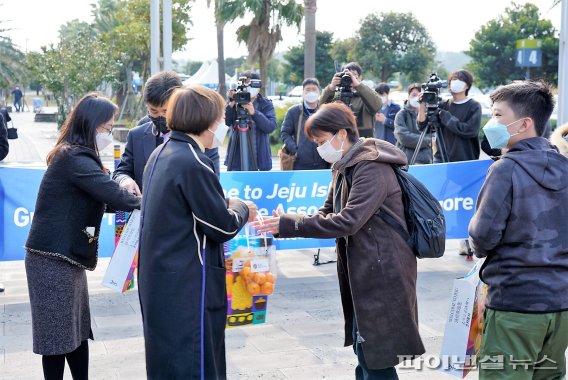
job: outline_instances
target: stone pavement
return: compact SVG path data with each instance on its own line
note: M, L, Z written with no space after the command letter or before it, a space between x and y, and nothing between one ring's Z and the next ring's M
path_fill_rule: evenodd
M232 380L253 379L353 379L356 360L351 347L342 347L342 329L343 324L335 264L312 266L314 250L278 252L278 276L274 294L269 298L266 324L229 329L226 334L228 378ZM100 259L96 270L88 273L93 332L96 340L90 342L90 379L145 379L144 345L139 304L136 289L120 295L100 285L110 259ZM32 354L31 315L23 261L0 262L0 281L6 285L6 293L0 293L0 379L38 379L42 377L40 356ZM428 355L439 355L453 279L464 275L473 264L457 254L456 241L449 241L446 256L440 259L420 260L418 264L418 295L420 330ZM10 152L5 165L44 165L46 153L55 145L57 133L55 123L33 123L33 113L12 113L15 126L19 128L20 139L10 141ZM401 380L423 379L442 380L451 378L436 370L398 369ZM112 146L103 151L104 164L112 168ZM322 259L334 257L333 251L325 250ZM475 380L478 376L474 371L467 379ZM66 379L71 378L67 368Z

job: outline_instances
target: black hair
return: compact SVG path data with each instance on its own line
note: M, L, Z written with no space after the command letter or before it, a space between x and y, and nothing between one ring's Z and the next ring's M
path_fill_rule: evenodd
M145 103L155 106L161 106L165 104L169 98L173 90L183 86L180 76L174 71L164 71L155 74L148 79L144 87L144 99Z
M375 91L379 94L389 94L390 90L390 88L388 84L384 83L380 83L375 87Z
M506 102L512 109L517 118L528 117L533 120L537 134L543 136L548 121L553 111L555 102L553 93L550 86L542 80L526 80L522 81L515 81L510 84L498 87L496 91L491 94L490 98L493 103L498 102Z
M359 136L355 117L351 109L342 102L334 102L322 105L319 110L308 119L304 127L304 132L306 136L312 138L323 132L328 132L334 134L338 133L342 129L346 129L348 140L353 143L354 143L358 140Z
M302 86L303 87L304 87L311 84L314 85L315 85L319 88L321 88L319 81L315 78L307 78L303 81Z
M467 87L465 94L467 96L471 87L473 83L473 75L468 71L464 69L459 69L449 74L448 79L448 83L450 83L453 78L458 79L466 83Z
M352 70L357 72L360 77L362 74L362 69L359 63L355 62L350 62L348 63L343 65L341 69L343 71L346 69L351 71Z
M252 70L248 70L243 72L239 75L239 77L243 77L243 76L249 79L260 79L260 75Z

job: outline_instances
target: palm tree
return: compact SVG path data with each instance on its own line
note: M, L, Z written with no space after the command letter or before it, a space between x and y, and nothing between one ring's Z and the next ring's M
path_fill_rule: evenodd
M317 0L304 0L305 24L305 33L304 56L304 78L311 78L315 77L316 43L316 28L315 24L316 20Z
M218 77L219 85L218 92L224 97L226 97L227 91L225 77L225 70L224 47L224 27L225 23L222 18L220 11L222 0L215 0L215 20L217 32L217 41L218 55L217 59L218 65ZM207 0L208 8L211 4L211 0Z
M243 25L238 28L236 33L238 42L246 42L249 53L248 64L259 63L262 83L261 93L265 94L265 88L267 81L267 66L274 52L276 45L282 40L281 29L283 23L289 26L295 25L299 29L303 15L303 7L294 0L219 0L220 9L218 13L221 19L228 23L240 18L244 18L247 12L253 13L252 21L247 25Z

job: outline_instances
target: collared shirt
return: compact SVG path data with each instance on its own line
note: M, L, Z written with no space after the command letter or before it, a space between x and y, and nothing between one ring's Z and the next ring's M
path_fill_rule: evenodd
M188 133L186 134L193 139L198 145L202 153L205 153L205 148L204 146L197 137L198 136Z

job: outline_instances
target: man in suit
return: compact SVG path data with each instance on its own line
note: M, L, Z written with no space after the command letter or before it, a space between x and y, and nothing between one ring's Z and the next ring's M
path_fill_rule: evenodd
M147 81L144 87L144 100L149 114L140 121L138 126L129 131L125 148L121 161L113 174L113 179L119 183L121 187L140 196L142 188L143 171L150 155L156 147L169 139L170 132L167 127L165 115L169 98L173 90L183 86L178 74L173 71L164 71L151 76ZM214 162L217 175L220 171L218 148L213 149L206 149L206 154Z

